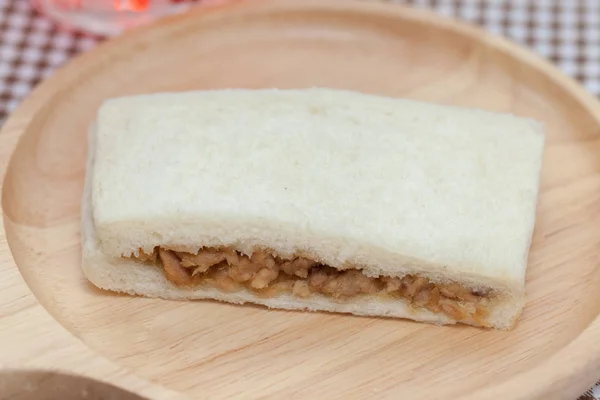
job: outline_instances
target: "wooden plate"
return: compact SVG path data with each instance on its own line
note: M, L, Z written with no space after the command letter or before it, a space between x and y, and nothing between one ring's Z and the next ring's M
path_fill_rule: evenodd
M7 172L1 190L6 236L0 237L0 365L21 369L53 369L111 383L134 393L154 399L187 398L334 398L487 399L575 398L600 377L600 274L598 267L600 232L600 107L594 98L543 60L514 45L470 27L426 13L390 5L324 0L252 1L203 9L127 34L75 59L36 89L7 122L0 136L0 172ZM548 132L538 217L527 278L527 306L521 321L513 332L493 332L467 327L438 327L408 322L325 314L275 311L207 302L170 302L102 293L87 283L79 269L79 205L84 173L85 131L100 102L109 96L160 91L233 87L293 87L326 86L509 112L545 121Z

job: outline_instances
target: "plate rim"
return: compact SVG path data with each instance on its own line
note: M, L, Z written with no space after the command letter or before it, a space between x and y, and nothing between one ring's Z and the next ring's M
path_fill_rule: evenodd
M0 151L7 153L4 158L0 152L0 191L4 197L4 181L13 159L14 152L32 123L43 113L47 103L55 93L68 89L78 81L93 75L96 54L110 54L127 45L136 42L148 32L160 28L174 28L180 20L204 18L212 12L225 13L235 10L259 11L265 7L276 7L280 10L323 8L336 12L351 11L379 14L385 12L388 17L437 25L436 29L451 30L485 47L492 47L519 63L539 72L562 88L573 99L600 125L600 101L572 78L562 72L551 62L505 37L497 36L467 22L439 15L433 11L381 1L376 2L353 0L226 0L221 3L206 5L187 13L168 17L150 24L132 30L120 36L103 41L91 50L75 56L55 71L51 77L38 84L8 117L0 130ZM499 394L512 396L516 399L553 398L578 391L582 393L594 384L600 376L600 319L600 312L579 335L549 356L530 368L502 380L476 390L462 399L473 399L494 398ZM0 250L7 251L17 275L21 275L11 252L5 229L3 200L0 204L0 222L3 228L0 232ZM27 291L38 304L37 298L27 286ZM86 69L84 76L71 74Z

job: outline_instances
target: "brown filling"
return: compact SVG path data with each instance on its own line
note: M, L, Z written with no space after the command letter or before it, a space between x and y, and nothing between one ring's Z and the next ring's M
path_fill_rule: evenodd
M250 257L228 248L219 249L211 248L203 248L196 254L157 247L150 255L141 251L135 259L145 262L159 262L163 266L166 278L177 286L185 287L206 284L227 292L235 291L246 288L261 296L270 297L283 293L290 293L301 298L306 298L315 293L330 296L337 301L343 301L359 295L376 295L409 300L411 305L424 308L436 313L443 313L458 321L477 324L485 326L491 297L491 293L479 293L468 289L456 283L443 285L433 283L424 277L409 275L401 277L368 277L358 269L348 269L341 271L303 257L285 259L263 250L254 251Z

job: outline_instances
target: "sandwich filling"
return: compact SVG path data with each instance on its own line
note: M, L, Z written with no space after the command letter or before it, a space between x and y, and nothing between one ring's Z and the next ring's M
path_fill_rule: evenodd
M196 253L177 251L157 246L150 254L139 251L138 255L130 256L138 261L161 264L167 280L180 287L190 287L206 285L214 287L225 292L231 292L247 289L259 296L272 297L285 293L306 299L315 294L324 295L332 298L336 301L342 302L358 296L375 295L392 299L403 298L414 308L424 308L434 313L443 314L459 322L488 326L486 321L493 296L493 292L480 292L471 290L456 283L448 284L435 284L425 277L413 275L405 275L401 277L391 277L385 276L373 277L365 276L358 267L339 270L304 257L283 258L267 250L257 250L248 256L229 248L202 248Z

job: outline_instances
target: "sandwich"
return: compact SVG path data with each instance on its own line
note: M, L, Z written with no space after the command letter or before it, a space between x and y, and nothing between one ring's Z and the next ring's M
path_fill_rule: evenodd
M339 90L314 88L293 90L231 89L136 95L105 100L89 130L89 144L82 209L82 270L89 282L102 289L145 297L184 300L207 299L230 303L252 303L276 309L319 311L404 319L436 324L463 324L503 330L513 329L524 307L526 270L534 227L545 136L542 124L531 119L505 114Z

